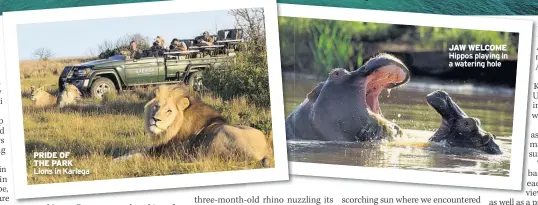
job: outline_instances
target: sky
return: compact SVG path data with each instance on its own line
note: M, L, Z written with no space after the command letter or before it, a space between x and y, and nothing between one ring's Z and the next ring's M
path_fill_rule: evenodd
M18 34L19 56L20 60L37 59L32 53L39 48L47 48L54 54L53 58L89 56L91 50L96 50L97 46L105 41L114 41L128 34L134 34L139 33L144 36L148 36L151 42L157 35L164 36L167 46L173 38L186 39L200 35L207 30L212 34L216 34L216 29L235 28L235 21L234 17L228 14L228 10L222 11L210 11L190 13L170 14L146 16L71 21L44 23L18 25Z

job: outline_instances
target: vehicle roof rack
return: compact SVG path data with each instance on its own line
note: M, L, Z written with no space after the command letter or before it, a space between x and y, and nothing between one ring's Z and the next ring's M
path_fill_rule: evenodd
M238 42L242 42L245 40L241 39L238 39L234 40L219 40L214 43L229 43Z
M197 50L188 50L186 51L178 51L164 52L165 55L178 54L184 54L197 53L201 51Z
M223 45L214 45L210 46L191 46L190 48L198 49L203 48L201 49L206 48L220 48L225 46Z

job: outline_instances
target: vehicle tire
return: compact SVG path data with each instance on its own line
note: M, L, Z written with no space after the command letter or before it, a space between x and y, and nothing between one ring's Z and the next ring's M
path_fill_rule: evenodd
M202 71L197 71L190 74L188 80L188 85L194 89L196 91L201 91L205 90L205 88L202 82Z
M90 93L92 97L100 99L108 92L116 92L116 88L115 85L110 79L102 77L99 77L93 82L90 89Z

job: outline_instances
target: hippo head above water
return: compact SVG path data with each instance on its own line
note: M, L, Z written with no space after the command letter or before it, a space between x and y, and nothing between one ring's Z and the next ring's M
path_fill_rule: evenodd
M483 151L489 154L502 154L501 150L495 141L496 136L482 129L480 120L476 118L470 117L457 105L445 91L434 91L426 96L428 104L440 114L442 118L440 127L430 139L430 141L439 142L445 141L449 147L460 147L476 149Z
M286 120L287 139L306 139L332 141L360 141L390 138L404 135L397 125L383 118L378 99L381 90L395 88L404 84L410 80L410 73L406 66L397 58L388 54L381 54L372 58L357 70L351 72L341 68L333 69L326 80L320 83L309 93L305 99Z

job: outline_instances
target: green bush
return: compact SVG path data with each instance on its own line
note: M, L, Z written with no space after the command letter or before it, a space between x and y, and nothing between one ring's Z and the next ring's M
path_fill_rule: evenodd
M241 97L245 97L250 102L263 107L270 107L269 79L266 52L259 53L255 53L238 53L235 61L226 66L228 68L216 70L216 69L203 71L202 80L205 86L212 92L220 96L225 100L229 100Z
M446 51L451 44L507 44L509 49L507 53L511 55L517 54L517 38L512 34L504 32L435 27L385 24L379 23L346 21L322 19L316 19L289 17L279 17L279 26L282 70L287 71L300 72L326 76L329 71L336 67L351 68L360 66L371 55L371 51L383 51L374 46L383 44L395 46L408 46L407 52L428 51Z

